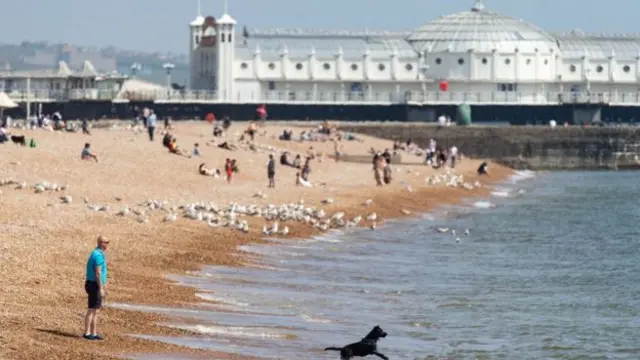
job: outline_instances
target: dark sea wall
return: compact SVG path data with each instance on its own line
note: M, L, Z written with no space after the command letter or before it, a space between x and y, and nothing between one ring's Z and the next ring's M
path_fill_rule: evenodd
M410 138L422 147L426 146L430 139L435 139L439 145L446 147L457 146L467 156L495 161L517 169L548 170L607 169L640 169L640 162L638 158L640 150L640 128L630 127L558 127L554 129L542 126L517 127L513 126L495 127L481 126L440 128L436 126L401 124L344 124L340 126L341 130L360 133L393 140L406 141Z
M229 104L215 103L163 102L155 103L151 101L113 102L106 100L74 100L42 103L42 113L51 113L59 111L65 119L132 119L139 110L145 107L153 108L160 118L169 117L175 120L184 120L203 119L207 113L213 113L218 119L227 116L237 120L254 118L257 104L247 104L233 103ZM434 123L440 115L446 115L457 121L458 114L457 106L440 104L420 105L400 104L382 105L350 103L336 104L313 104L287 103L287 104L267 104L269 119L276 120L329 120L352 121L389 121L423 123ZM604 104L567 104L556 105L471 105L473 123L507 123L515 125L538 125L547 124L551 118L559 123L580 124L595 122L640 124L640 106L612 106ZM26 114L26 105L23 101L19 107L5 110L5 114L17 118L24 118ZM32 113L36 111L36 104L31 104Z

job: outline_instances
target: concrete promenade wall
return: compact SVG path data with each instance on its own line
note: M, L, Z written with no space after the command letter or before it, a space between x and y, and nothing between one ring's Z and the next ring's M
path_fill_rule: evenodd
M444 128L431 125L392 123L368 123L362 124L342 123L339 128L344 131L356 132L392 140L405 141L410 138L424 148L432 138L444 147L457 146L464 155L476 158L490 159L518 169L547 170L612 169L640 169L640 163L638 159L640 148L640 128L630 127L558 127L553 129L545 126L533 127L505 126L501 127L481 126L455 126Z

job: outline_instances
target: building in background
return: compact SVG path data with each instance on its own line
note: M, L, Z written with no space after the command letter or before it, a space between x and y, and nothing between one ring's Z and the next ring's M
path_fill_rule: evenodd
M426 99L428 94L439 96L465 96L458 101L484 102L543 103L557 102L559 94L605 94L609 97L624 94L637 94L640 80L640 35L588 35L578 30L562 34L552 34L520 19L488 11L480 0L469 10L439 17L416 29L405 32L388 32L290 29L239 29L235 20L227 13L218 18L198 16L190 25L190 88L215 91L217 100L227 102L258 101L273 99L290 100L346 101L354 98L372 101L382 98L386 101L396 102Z

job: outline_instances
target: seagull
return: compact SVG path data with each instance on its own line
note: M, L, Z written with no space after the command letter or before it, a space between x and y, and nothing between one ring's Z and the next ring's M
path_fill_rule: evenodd
M438 228L437 231L441 233L445 233L449 231L449 228Z
M466 229L465 231L465 235L470 235L470 233L469 229Z

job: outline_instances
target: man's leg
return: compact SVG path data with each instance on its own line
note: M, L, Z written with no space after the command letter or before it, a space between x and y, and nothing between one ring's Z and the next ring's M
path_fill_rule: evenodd
M93 334L92 333L92 326L95 313L94 309L87 309L87 311L85 317L85 327L84 334L85 336Z
M99 315L99 309L94 309L94 314L92 318L91 319L91 335L95 336L94 337L98 335L97 328L98 319Z

